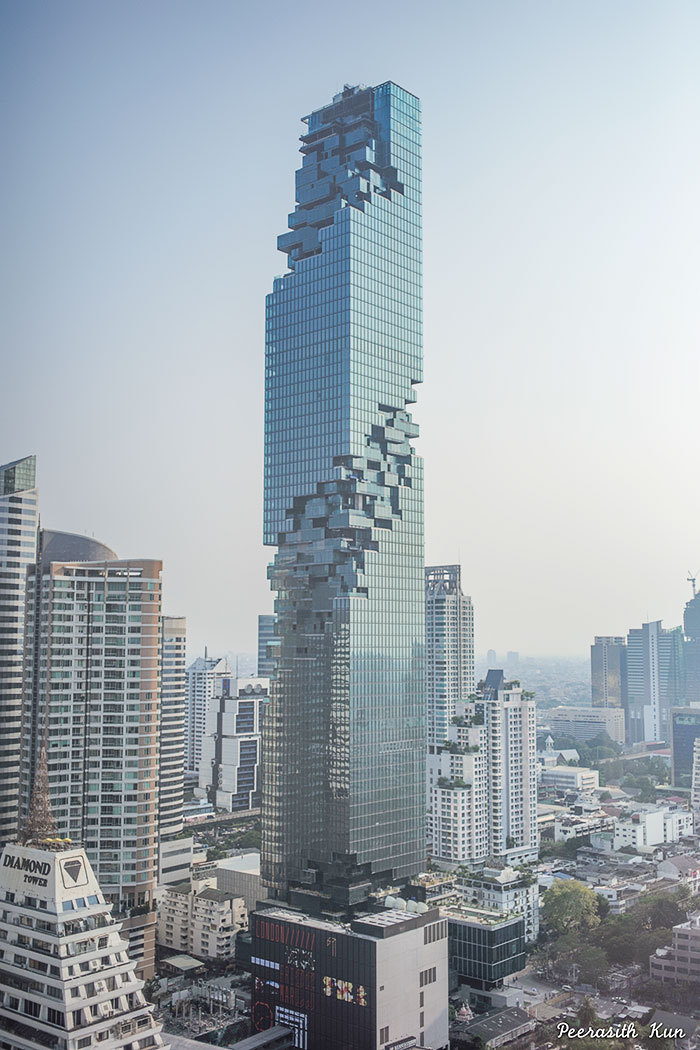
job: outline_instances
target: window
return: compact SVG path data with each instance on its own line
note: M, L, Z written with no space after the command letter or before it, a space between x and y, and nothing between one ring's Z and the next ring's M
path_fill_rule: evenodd
M388 1042L389 1036L389 1026L384 1026L380 1031L380 1045L383 1045Z

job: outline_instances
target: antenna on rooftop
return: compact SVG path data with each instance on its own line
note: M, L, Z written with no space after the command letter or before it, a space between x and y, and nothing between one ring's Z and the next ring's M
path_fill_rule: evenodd
M688 574L687 581L691 583L693 592L693 598L697 597L696 596L696 581L697 575L693 575L692 571L688 569Z

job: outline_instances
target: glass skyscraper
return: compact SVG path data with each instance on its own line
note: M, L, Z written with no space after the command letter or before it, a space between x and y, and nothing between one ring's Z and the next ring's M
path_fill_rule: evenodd
M409 877L424 866L425 699L422 462L410 444L419 431L408 411L422 374L420 102L390 81L375 87L346 87L331 103L307 116L296 180L296 205L278 245L288 255L290 272L275 280L266 304L265 543L279 548L269 570L277 617L276 667L263 732L263 878L275 896L314 891L345 907L364 899L373 886Z

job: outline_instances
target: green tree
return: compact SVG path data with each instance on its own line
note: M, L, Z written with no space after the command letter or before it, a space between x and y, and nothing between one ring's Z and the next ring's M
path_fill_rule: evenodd
M597 1015L590 998L586 997L583 1001L577 1013L577 1016L581 1026L595 1026L597 1022Z
M593 890L576 880L556 880L543 896L542 917L547 928L557 936L574 931L586 932L600 925L598 910L597 896Z

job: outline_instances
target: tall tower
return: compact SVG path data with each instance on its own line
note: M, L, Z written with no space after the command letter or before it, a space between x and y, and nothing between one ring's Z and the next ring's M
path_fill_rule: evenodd
M0 714L3 732L0 736L0 846L16 836L18 811L20 736L22 713L22 681L25 611L25 591L27 567L36 561L38 525L38 495L36 487L36 457L31 456L0 466L0 607L2 611L2 629L0 633Z
M700 594L694 594L693 598L687 602L684 612L684 625L685 643L684 647L686 674L686 700L690 703L700 703Z
M627 683L627 658L626 639L622 636L596 636L591 647L591 663L592 705L600 707L626 707L627 699L626 691Z
M162 621L161 646L161 696L158 740L159 746L158 839L158 881L172 883L189 878L192 851L180 836L183 830L185 713L186 697L186 618L163 616Z
M455 702L467 700L474 691L474 619L471 598L461 592L461 566L455 565L430 567L425 568L427 736L429 753L433 753L435 747L444 743L448 736L448 728L455 713Z
M423 523L422 464L410 442L419 432L408 411L422 374L420 102L390 81L375 87L346 87L331 103L307 116L296 183L296 207L278 244L288 255L290 272L275 281L266 302L265 543L279 548L269 571L277 616L277 653L271 700L263 728L263 878L273 893L282 896L301 885L331 894L340 907L363 899L373 885L407 878L423 867L425 747Z
M685 681L683 638L681 628L663 629L660 621L653 621L629 630L627 638L627 736L629 744L644 741L670 741L670 708L684 703Z
M28 575L22 774L22 812L26 817L43 740L48 742L48 782L58 832L83 844L106 896L122 919L132 954L145 978L153 974L155 944L153 907L157 856L161 621L161 562L152 560L48 561L63 549L78 549L78 538L49 533L44 543L40 565ZM109 550L86 539L86 549Z

